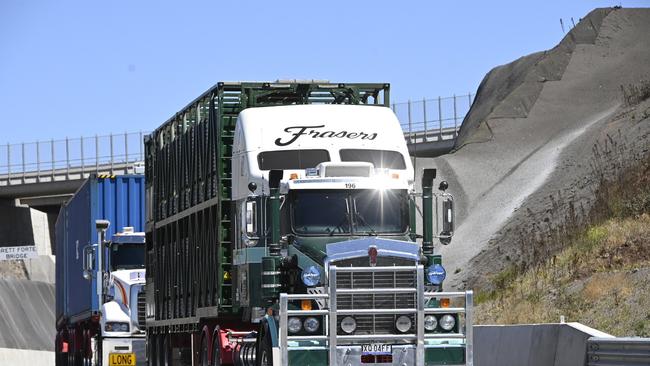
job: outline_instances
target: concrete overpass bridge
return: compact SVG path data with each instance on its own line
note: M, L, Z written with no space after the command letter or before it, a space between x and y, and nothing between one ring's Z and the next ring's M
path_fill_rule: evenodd
M144 171L144 159L143 138L148 132L141 132L115 134L102 136L81 137L26 143L0 145L0 200L20 200L20 204L41 209L53 213L58 213L58 206L70 197L90 174L119 175ZM472 103L474 95L470 93L462 96L441 97L393 104L392 108L399 118L410 153L420 157L441 155L451 150L464 117Z

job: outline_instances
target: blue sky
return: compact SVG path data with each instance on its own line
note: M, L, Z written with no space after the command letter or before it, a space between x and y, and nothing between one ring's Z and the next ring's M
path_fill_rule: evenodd
M204 1L44 1L0 0L0 124L4 132L0 144L127 131L151 130L216 82L222 80L274 80L278 78L315 78L341 82L391 82L393 102L472 92L489 69L529 53L553 47L563 36L559 19L576 21L594 8L621 4L625 7L650 6L650 1L433 1Z

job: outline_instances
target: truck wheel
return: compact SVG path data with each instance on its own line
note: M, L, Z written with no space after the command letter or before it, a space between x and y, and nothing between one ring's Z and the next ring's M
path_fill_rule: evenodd
M260 331L258 335L257 344L257 349L256 362L258 366L273 366L272 345L271 336L267 321L264 319L261 323Z
M208 353L209 353L207 337L205 335L201 335L201 343L199 353L200 360L199 361L199 365L202 366L210 366L208 360Z
M171 366L171 334L165 334L161 337L163 337L161 344L161 349L159 353L160 366Z
M156 336L149 334L146 340L147 358L147 365L150 366L158 366L157 359L157 340Z
M219 326L217 326L214 332L212 343L212 353L211 366L221 366L221 350L220 335L220 331Z

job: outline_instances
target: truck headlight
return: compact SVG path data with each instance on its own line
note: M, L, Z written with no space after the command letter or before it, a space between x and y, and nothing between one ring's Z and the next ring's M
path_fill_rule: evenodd
M315 266L310 266L303 270L301 277L304 284L308 287L312 287L318 285L320 282L321 275L319 269Z
M319 325L319 320L313 317L306 318L303 325L305 330L310 333L314 333L318 330L320 323Z
M397 330L403 333L407 332L411 327L412 323L411 324L411 319L407 316L401 315L403 316L398 317L395 324Z
M442 329L449 331L453 329L455 325L456 321L454 317L448 314L441 317L439 323Z
M341 328L344 332L349 334L353 333L356 329L356 320L352 317L349 316L342 319L340 324Z
M121 322L107 322L105 325L105 331L110 332L128 332L129 330L129 323Z
M427 268L426 275L428 280L431 284L438 285L442 284L442 283L446 277L446 271L442 265L438 264L435 264Z
M437 326L438 322L435 316L431 315L427 315L424 319L424 328L428 331L434 331Z
M288 319L288 331L291 333L295 333L299 332L302 328L302 323L300 319L295 317L292 317Z

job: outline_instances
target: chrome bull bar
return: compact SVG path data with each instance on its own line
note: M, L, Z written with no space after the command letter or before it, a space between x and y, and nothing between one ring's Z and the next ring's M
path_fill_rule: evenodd
M424 266L348 267L337 268L333 265L329 265L327 293L323 294L280 294L279 333L280 366L288 366L289 354L288 341L325 341L326 346L309 347L313 349L327 349L329 356L329 365L334 366L338 365L337 346L339 341L368 341L413 340L415 347L415 365L425 365L425 339L465 339L465 365L473 366L473 291L455 292L425 292L424 273ZM338 315L369 314L415 314L416 321L415 333L404 334L337 335ZM336 275L340 272L383 272L412 271L416 270L416 288L361 288L336 290ZM347 293L362 294L393 293L416 293L416 308L384 309L345 309L337 310L337 294L349 294ZM424 319L427 314L465 314L464 328L458 324L459 333L425 333L424 324ZM309 315L321 315L325 317L323 324L326 335L301 335L289 336L287 327L289 316L307 316ZM288 310L289 300L316 300L321 299L326 300L328 308L315 310ZM426 301L433 298L465 298L465 307L443 308L425 308Z

